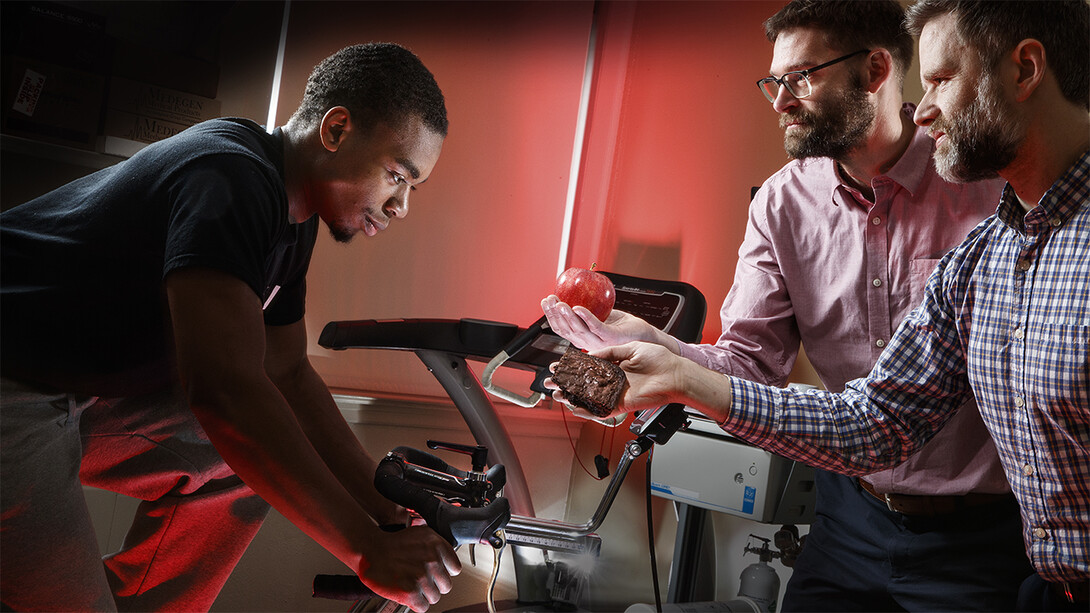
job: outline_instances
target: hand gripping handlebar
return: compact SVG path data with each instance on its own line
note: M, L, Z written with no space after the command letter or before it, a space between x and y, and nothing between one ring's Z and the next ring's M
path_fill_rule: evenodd
M481 543L501 548L503 542L494 534L505 526L511 515L508 500L497 495L505 482L505 472L502 465L493 466L487 473L460 471L429 453L406 447L398 447L393 450L379 463L375 480L375 488L387 498L418 513L428 525L454 546Z
M389 452L380 462L376 472L375 487L385 497L417 513L434 530L455 547L465 544L488 544L497 549L503 546L503 540L496 534L506 526L511 517L508 499L498 496L506 481L504 466L499 464L482 473L488 449L480 446L474 447L428 441L429 447L453 450L471 455L473 459L473 471L463 471L451 466L437 456L409 447L398 447ZM361 600L373 597L374 593L354 575L316 575L313 584L313 597L344 600Z

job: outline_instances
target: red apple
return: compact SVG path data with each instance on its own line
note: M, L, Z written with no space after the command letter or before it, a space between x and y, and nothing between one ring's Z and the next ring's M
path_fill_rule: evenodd
M604 275L591 269L572 267L563 272L557 279L555 294L559 299L573 307L577 305L587 308L599 321L604 321L612 310L615 302L615 289L611 280Z

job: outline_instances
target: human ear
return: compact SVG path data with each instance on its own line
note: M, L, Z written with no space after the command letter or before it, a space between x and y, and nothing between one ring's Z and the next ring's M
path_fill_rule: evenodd
M346 132L351 129L350 114L347 108L339 105L328 110L323 117L319 127L319 134L324 148L329 151L334 152L339 148L343 141Z
M1047 68L1046 53L1042 44L1037 39L1025 39L1019 43L1009 57L1014 63L1017 68L1017 79L1015 83L1015 96L1017 101L1022 102L1029 98L1043 81Z
M890 79L893 73L894 64L891 54L885 49L880 48L870 52L867 57L865 66L866 84L867 91L871 93L875 93L881 88L884 83Z

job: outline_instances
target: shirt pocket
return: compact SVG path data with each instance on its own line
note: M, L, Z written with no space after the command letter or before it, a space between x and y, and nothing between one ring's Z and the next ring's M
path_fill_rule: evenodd
M1027 380L1038 387L1032 391L1040 396L1064 399L1060 404L1071 407L1085 407L1090 401L1090 325L1077 319L1048 321L1030 328L1028 345L1026 351L1024 368L1027 374Z
M923 302L924 290L928 279L941 260L937 258L921 258L909 261L909 270L908 281L910 302L912 306L909 308L914 308Z

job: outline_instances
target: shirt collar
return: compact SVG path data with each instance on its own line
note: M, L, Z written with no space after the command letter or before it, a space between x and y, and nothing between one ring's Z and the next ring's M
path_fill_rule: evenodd
M927 173L931 163L934 146L934 141L923 128L916 126L911 142L906 150L890 169L885 174L875 178L885 177L893 181L914 195ZM849 193L855 190L844 183L839 170L839 166L836 162L829 160L833 173L836 178L832 186L831 200L835 204L839 204L835 193L842 188ZM904 103L901 112L907 115L911 122L916 106L911 103Z
M1033 210L1025 213L1017 196L1009 183L1004 188L999 207L998 216L1006 225L1029 234L1039 232L1047 226L1057 227L1063 225L1081 209L1090 199L1090 150L1088 150L1050 187Z

